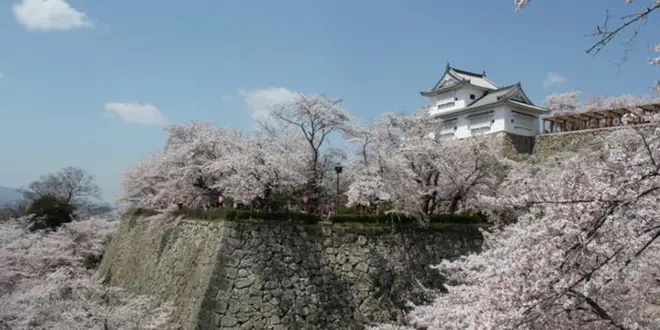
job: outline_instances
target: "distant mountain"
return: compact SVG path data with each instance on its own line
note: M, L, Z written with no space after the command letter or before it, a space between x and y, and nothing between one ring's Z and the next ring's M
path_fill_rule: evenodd
M0 186L0 205L4 205L11 204L24 198L21 192L16 189L5 187Z

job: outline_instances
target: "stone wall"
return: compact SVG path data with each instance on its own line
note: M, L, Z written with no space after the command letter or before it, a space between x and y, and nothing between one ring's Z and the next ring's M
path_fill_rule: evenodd
M637 134L635 130L630 126L615 127L595 129L589 129L577 131L556 133L538 135L536 138L534 153L542 158L546 158L558 153L568 151L575 151L585 148L593 150L597 150L602 147L603 141L613 134ZM647 124L636 126L640 132L649 133L657 127L654 125Z
M573 151L584 148L595 149L599 148L602 144L602 139L612 132L612 129L591 129L586 130L537 135L536 139L536 145L534 153L542 158L546 158L560 152Z
M223 243L217 237L222 237L224 228L216 223L198 223L194 225L187 225L182 222L156 216L148 219L142 218L123 218L106 252L97 273L108 284L121 287L135 293L157 296L163 301L175 301L175 321L180 324L185 324L189 328L195 324L212 274L216 266L216 257Z
M496 151L501 156L516 160L524 159L533 153L536 140L534 136L524 136L506 132L496 132L498 133L487 134L475 137L477 139L486 143L486 147Z
M480 236L442 226L423 229L411 227L395 230L383 226L331 225L295 225L228 221L206 222L191 220L169 219L167 224L160 224L154 233L146 233L150 219L124 219L98 273L111 284L118 285L137 293L154 294L173 302L176 307L176 318L183 323L185 329L362 329L366 324L402 321L407 301L424 302L428 297L419 284L432 288L439 288L443 278L427 266L479 249L481 242Z
M497 138L501 141L499 141L502 151L503 156L508 157L514 159L519 159L527 155L532 154L536 142L535 137L531 136L526 136L518 135L510 133L497 133Z

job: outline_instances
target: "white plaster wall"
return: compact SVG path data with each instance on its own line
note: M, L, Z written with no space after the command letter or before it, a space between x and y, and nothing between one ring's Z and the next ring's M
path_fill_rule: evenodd
M483 95L483 91L467 87L465 87L457 90L439 94L431 98L431 103L429 111L429 115L437 115L465 107L473 101L470 97L470 93L474 95L476 100ZM453 103L450 107L445 104ZM442 106L439 109L438 106Z
M487 109L453 117L449 117L445 120L456 120L454 126L456 127L453 131L453 138L464 138L474 136L470 124L469 116L480 113L492 111L490 129L486 132L475 134L478 135L489 134L503 131L524 136L535 136L539 134L541 128L542 122L538 114L531 113L505 105L502 105L491 109ZM471 102L470 94L475 94L475 98L479 98L483 92L475 89L468 88L464 88L460 90L444 93L432 98L432 104L429 110L429 115L436 115L441 114L464 107ZM514 111L520 113L533 116L531 125L526 128L522 127L522 122ZM455 99L453 106L440 109L437 109L437 104L443 104L451 101ZM442 127L438 127L435 135L443 136L449 131Z
M484 93L483 91L467 87L456 91L456 98L457 98L466 106L475 101L469 98L471 93L475 96L475 100L481 97Z
M506 107L504 107L507 113L506 128L507 131L518 135L529 136L534 136L538 135L540 128L541 124L541 120L538 114L529 113L523 110ZM524 125L520 119L522 117L526 117L518 114L525 114L535 117L533 118L527 117L528 118L532 119L532 126ZM530 127L528 129L523 127Z
M468 116L462 115L457 118L457 129L454 136L456 138L463 138L471 136L471 133L469 127L469 121L467 117Z
M429 112L430 115L436 115L448 111L454 110L464 106L455 100L455 91L452 91L440 94L439 94L431 98L431 102ZM437 108L440 104L441 108ZM446 106L451 103L454 103L448 106Z
M508 112L506 108L502 106L501 106L494 108L494 120L495 120L493 124L491 124L491 133L504 131L508 128L506 128L506 124L508 117L509 112Z
M453 130L454 134L453 138L464 138L473 136L493 133L507 130L507 121L509 112L507 108L503 107L498 107L491 110L485 110L481 112L475 112L455 117L447 118L446 122L455 119L455 130ZM470 116L480 113L487 114L490 116L489 124L490 128L487 132L474 134L470 125ZM441 135L448 131L442 127L439 127L438 132Z

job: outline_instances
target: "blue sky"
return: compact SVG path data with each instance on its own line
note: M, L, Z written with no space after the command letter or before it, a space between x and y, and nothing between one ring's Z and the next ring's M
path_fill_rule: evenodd
M615 64L623 54L623 39L616 40L595 58L584 53L593 40L585 36L603 21L606 7L615 15L631 10L622 1L535 0L524 13L515 13L513 1L474 0L470 1L339 0L327 1L283 0L96 1L64 0L12 0L0 2L0 164L0 186L21 187L41 175L69 165L81 167L94 174L102 187L105 201L111 201L118 190L119 173L164 144L163 124L206 119L225 126L251 127L253 113L293 92L328 94L345 98L344 106L364 122L386 111L412 112L425 102L418 92L431 87L441 75L448 61L457 68L476 71L486 70L490 79L502 85L521 81L527 94L538 104L551 92L581 90L586 95L650 94L651 85L658 77L658 69L648 65L646 59L653 56L647 44L660 41L657 16L647 23L618 75ZM553 84L543 84L549 74L554 75Z

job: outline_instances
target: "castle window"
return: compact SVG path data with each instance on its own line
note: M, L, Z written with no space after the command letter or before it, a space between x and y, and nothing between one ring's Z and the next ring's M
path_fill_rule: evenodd
M513 118L511 120L513 123L515 118L516 126L515 124L514 129L518 130L531 131L529 132L534 131L534 126L535 128L536 121L534 117L522 114L514 113Z
M451 134L453 137L454 132L452 131L456 130L456 119L450 119L452 120L447 120L443 122L441 128L440 133L444 135L445 134Z
M476 98L474 94L470 94L470 98L471 100L475 100L475 98Z
M473 136L474 135L480 135L489 132L491 128L491 124L493 119L491 112L486 114L471 116L469 119L469 128Z
M450 102L446 103L440 104L437 105L437 109L443 109L451 107L455 105L455 102Z

